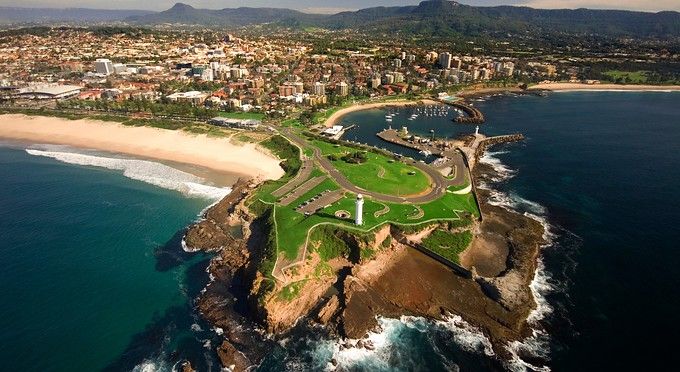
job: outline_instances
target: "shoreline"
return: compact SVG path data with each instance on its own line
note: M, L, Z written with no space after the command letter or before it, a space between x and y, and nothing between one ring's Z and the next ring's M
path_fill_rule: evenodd
M546 83L534 85L527 88L527 91L547 90L557 92L582 91L590 91L594 92L601 91L640 92L671 92L680 91L680 85L670 85L666 86L662 85L658 85L610 84L593 84L577 83L556 82L552 83Z
M334 125L343 117L348 114L355 112L391 106L397 107L401 107L424 104L442 104L438 102L430 99L421 99L417 100L399 100L373 103L357 104L341 109L331 115L323 124L326 127L330 127Z
M71 120L53 117L31 116L20 114L0 114L0 138L25 143L66 145L84 149L92 149L200 167L214 171L264 179L277 179L283 175L278 159L256 144L235 145L227 138L214 138L203 135L194 135L186 132L147 127L129 127L121 124L87 119Z

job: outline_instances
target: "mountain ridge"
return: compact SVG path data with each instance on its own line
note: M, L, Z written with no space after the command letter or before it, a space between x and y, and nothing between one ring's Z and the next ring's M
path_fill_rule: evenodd
M238 27L261 24L274 24L291 27L314 26L333 30L346 29L359 29L370 32L413 34L428 36L446 36L458 34L473 36L495 33L512 33L533 32L539 34L565 33L570 34L594 34L606 36L650 37L680 37L680 13L675 11L646 12L622 10L564 9L537 9L524 6L512 6L506 5L490 7L471 6L448 0L424 0L417 5L372 7L353 11L345 11L333 14L313 14L291 9L266 7L260 8L246 7L215 9L202 9L180 2L161 12L138 11L111 11L76 8L58 10L14 8L14 14L24 15L20 22L48 23L52 14L54 21L119 21L141 26L150 26L162 24L177 24L216 27ZM3 10L0 14L0 23L11 23L13 15Z

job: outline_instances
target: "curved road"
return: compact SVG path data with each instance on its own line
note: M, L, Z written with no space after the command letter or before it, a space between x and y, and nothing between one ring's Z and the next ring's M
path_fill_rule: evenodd
M313 157L318 163L329 175L329 176L343 188L351 192L369 196L379 201L398 203L408 202L418 204L432 202L446 193L446 181L442 175L436 170L426 164L415 162L412 165L425 173L432 181L431 188L427 194L412 196L398 196L380 193L363 189L355 185L333 166L331 162L322 153L320 149L307 143L308 142L288 129L282 129L283 134L292 142L302 148L310 147L313 151Z

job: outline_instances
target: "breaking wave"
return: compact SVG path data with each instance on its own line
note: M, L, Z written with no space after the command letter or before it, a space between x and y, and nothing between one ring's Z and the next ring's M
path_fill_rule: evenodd
M479 158L479 162L486 164L492 167L498 176L491 179L495 182L499 182L513 177L517 172L509 168L504 164L495 156L507 153L507 151L499 151L495 152L487 151Z
M440 321L434 321L414 316L402 316L398 319L378 317L378 330L370 332L363 339L309 339L303 343L308 347L313 346L310 350L311 361L293 354L285 363L285 370L300 370L304 369L337 371L354 370L386 371L401 370L417 370L422 368L422 353L435 353L439 356L437 363L445 363L448 370L459 370L460 368L447 352L440 348L450 348L452 344L461 352L471 355L495 356L490 340L478 329L463 320L460 316L452 315ZM278 342L282 347L289 348L291 342L296 343L293 339L285 339Z
M143 182L166 189L177 191L188 197L201 198L211 200L218 200L227 195L232 190L228 187L218 187L207 184L203 178L190 174L160 163L146 160L112 157L74 152L41 150L37 149L25 149L29 155L48 157L66 163L87 166L91 166L121 171L125 177Z
M532 364L526 361L527 357L546 361L550 361L550 336L540 322L554 312L554 308L547 300L548 295L560 289L555 283L550 272L546 268L543 257L539 256L535 273L529 286L537 307L531 311L527 319L532 328L532 334L523 340L515 341L506 346L511 355L511 359L505 364L508 369L515 371L550 371L550 367ZM489 191L488 203L497 206L520 213L540 223L543 227L543 243L542 248L553 246L557 237L556 228L548 222L546 208L540 204L522 197L511 191L507 192L500 191L485 183L480 183L479 187ZM496 156L505 152L487 152L479 161L491 166L498 176L489 178L492 183L499 183L512 177L516 172L505 165Z

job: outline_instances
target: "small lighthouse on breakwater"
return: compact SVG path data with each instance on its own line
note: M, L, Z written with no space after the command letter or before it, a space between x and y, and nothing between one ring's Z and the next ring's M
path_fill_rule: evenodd
M362 225L363 223L362 217L363 211L363 206L364 200L362 195L358 193L357 197L355 205L356 205L355 218L355 224L358 225Z

